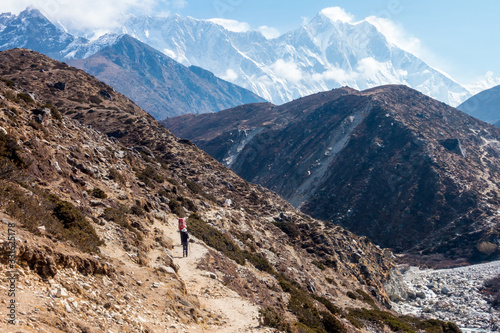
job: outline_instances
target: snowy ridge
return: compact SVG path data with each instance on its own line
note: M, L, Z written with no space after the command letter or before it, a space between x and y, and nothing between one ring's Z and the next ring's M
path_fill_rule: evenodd
M429 66L413 55L388 42L384 35L379 32L375 26L366 21L352 23L333 19L321 12L305 26L273 39L266 39L259 31L236 32L227 30L222 26L213 22L175 15L168 17L133 17L126 22L122 31L152 46L185 65L196 65L211 71L216 75L250 90L276 104L281 104L300 97L346 85L361 90L384 84L402 84L407 85L441 101L455 106L470 96L469 91L445 74Z

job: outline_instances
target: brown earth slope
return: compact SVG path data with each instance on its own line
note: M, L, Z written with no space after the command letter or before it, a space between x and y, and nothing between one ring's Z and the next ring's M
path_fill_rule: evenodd
M360 92L346 87L300 99L281 106L266 104L251 104L213 114L196 116L189 115L168 119L165 123L175 134L191 140L247 180L268 187L281 195L296 207L316 218L327 220L367 237L382 246L413 254L462 261L494 260L499 258L499 220L496 214L499 208L500 160L500 130L471 117L455 109L404 86L385 86Z
M393 263L388 257L390 253L339 227L332 228L297 211L275 194L258 186L249 184L187 141L178 139L127 98L83 72L29 50L17 49L0 53L0 214L1 254L0 277L6 283L10 274L8 232L9 223L16 225L17 323L20 331L71 332L149 332L184 331L229 332L235 330L262 332L271 330L260 324L293 332L376 331L384 327L397 331L397 325L438 328L444 332L451 324L417 321L374 310L388 304L383 284L388 282ZM177 216L189 216L188 227L193 237L192 257L184 260L179 254L176 227ZM13 330L7 323L7 307L2 305L0 328L4 331ZM8 290L1 288L3 305L9 303ZM226 199L232 199L232 205L225 205Z

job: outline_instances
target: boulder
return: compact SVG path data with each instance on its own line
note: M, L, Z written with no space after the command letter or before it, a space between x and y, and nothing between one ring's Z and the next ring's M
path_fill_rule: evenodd
M66 83L59 81L57 82L52 86L55 88L62 91L65 90L66 86Z

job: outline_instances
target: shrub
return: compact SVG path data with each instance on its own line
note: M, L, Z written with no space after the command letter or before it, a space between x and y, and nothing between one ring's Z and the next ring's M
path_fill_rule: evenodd
M14 85L15 85L13 81L3 78L0 78L0 82L1 81L5 83L7 87L14 87Z
M193 235L203 240L208 245L223 253L225 255L239 264L244 265L247 260L254 265L257 269L276 275L274 269L264 256L258 254L254 254L242 249L232 241L229 235L224 234L201 219L201 217L195 213L192 213L187 222L188 228Z
M177 197L177 201L179 201L183 207L185 207L188 211L195 212L197 211L197 207L193 201L187 198L180 196Z
M90 95L89 101L94 104L101 104L103 102L101 98L99 96L95 95L91 96Z
M21 147L17 143L17 142L13 137L8 134L4 134L3 132L0 132L0 159L3 158L10 160L16 167L20 168L24 168L28 167L30 163L27 158L23 156Z
M298 228L295 224L291 222L275 221L274 224L276 226L280 229L292 239L297 239L300 235L300 233Z
M332 303L326 298L321 296L318 296L314 295L314 298L325 306L331 314L339 314L342 312L340 308L336 306Z
M86 252L93 252L98 251L98 246L103 244L92 225L87 220L83 215L74 205L69 202L59 200L54 202L53 214L62 224L64 229L63 236L72 241L81 249Z
M241 265L245 265L245 255L241 249L235 244L233 242L227 234L224 234L217 229L209 225L197 214L193 213L188 219L187 223L189 231L195 236L203 240L208 245L223 253L225 255L236 262Z
M111 221L128 230L135 233L140 242L143 238L141 233L131 225L127 217L127 211L124 206L119 209L109 208L105 209L102 217L109 221ZM138 207L137 205L133 207Z
M55 106L51 103L46 103L43 107L49 108L51 112L52 117L57 120L62 120L62 116L60 112L58 110L56 106Z
M348 297L354 300L356 300L359 298L351 291L349 291L346 293Z
M259 309L259 314L260 316L259 321L262 326L266 326L270 327L275 328L282 332L291 332L291 326L281 318L274 308L268 307Z
M173 213L177 215L179 217L181 217L185 215L185 212L180 202L173 198L170 198L169 207Z
M154 185L151 180L153 180L157 182L158 183L162 183L164 182L164 178L160 175L158 173L153 167L149 166L147 166L144 170L136 173L136 177L141 181L145 183L148 187L154 188Z
M126 181L125 177L121 174L121 172L113 168L112 167L109 171L109 178L122 185L125 185Z
M316 260L314 260L311 262L321 270L325 270L326 268L324 264Z
M130 208L130 213L140 217L145 215L145 209L140 206L136 204Z
M297 318L301 324L305 325L309 328L316 330L318 332L325 332L324 328L322 324L322 319L319 312L314 305L308 293L303 290L297 288L293 288L290 292L291 297L289 301L288 308Z
M27 94L23 93L18 93L17 96L17 100L19 101L23 101L27 104L34 104L35 102L31 96Z
M367 293L360 289L357 289L356 292L361 296L361 300L369 304L375 308L377 308L375 302L372 297L367 294Z
M107 195L102 189L98 188L94 188L91 192L91 195L96 198L104 199L108 197Z
M327 312L321 312L320 314L322 318L322 322L323 326L328 333L346 333L347 331L346 327L345 327L341 321L336 318L331 314Z

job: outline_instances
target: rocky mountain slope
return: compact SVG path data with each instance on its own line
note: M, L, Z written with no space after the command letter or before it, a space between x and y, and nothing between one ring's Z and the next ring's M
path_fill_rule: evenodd
M214 22L175 15L164 17L134 17L124 24L123 31L146 43L185 65L193 65L202 67L221 77L250 90L275 104L281 104L300 97L346 85L361 90L385 84L405 84L441 101L455 106L471 95L464 87L411 54L390 43L372 24L365 20L358 22L341 21L331 17L324 9L306 24L275 39L267 39L258 31L239 32L229 31Z
M157 119L161 119L190 112L196 113L215 112L242 104L265 101L264 99L245 89L218 78L206 70L193 66L187 68L160 52L127 35L119 34L107 34L94 41L75 37L63 31L48 20L37 9L29 8L17 15L0 14L0 51L18 47L30 48L56 59L66 61L76 67L83 69L131 98L140 106Z
M391 253L339 227L332 228L297 211L274 193L245 181L187 141L177 138L127 98L84 72L25 49L0 52L0 189L1 277L4 282L11 277L8 233L15 232L17 328L24 331L68 332L137 331L161 332L176 330L218 332L251 331L328 332L397 330L399 325L446 333L455 328L454 324L405 318L383 309L389 302L383 285L390 283ZM189 215L187 223L194 241L191 245L192 257L183 260L177 247L176 218ZM11 329L6 320L1 320L0 327L3 331ZM4 304L9 302L6 289L2 287Z
M455 260L477 260L498 258L498 199L500 143L500 130L405 86L384 86L359 92L348 87L309 96L280 106L268 104L252 104L208 115L187 115L170 119L164 123L177 135L191 140L246 179L276 191L296 207L314 216L366 236L382 246L417 254L431 254Z
M500 123L500 86L495 86L495 87L485 90L471 97L457 107L460 110L467 113L472 116L477 118L483 121L494 124L496 123Z

